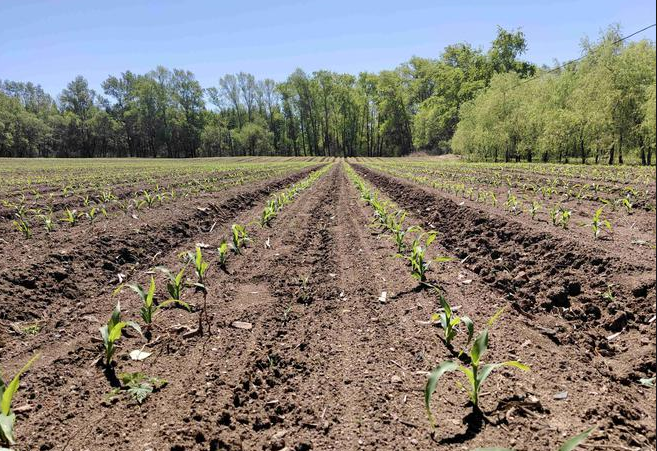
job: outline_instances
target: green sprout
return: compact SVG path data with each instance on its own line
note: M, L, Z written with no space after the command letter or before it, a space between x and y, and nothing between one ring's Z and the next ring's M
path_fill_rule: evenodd
M432 413L430 404L431 398L436 389L439 379L445 374L449 372L460 371L466 376L468 386L458 385L464 388L474 409L478 411L481 387L486 380L495 369L506 366L518 368L523 371L528 371L529 367L517 361L508 361L500 363L488 364L483 364L481 358L488 349L489 343L489 332L485 328L475 340L470 350L467 354L469 358L469 367L464 366L455 361L448 360L441 363L431 372L424 391L425 407L430 423L435 429L436 425L435 420Z
M39 357L38 353L30 359L19 371L9 383L6 385L0 372L0 444L4 444L10 446L16 444L14 429L16 417L15 413L11 410L11 405L13 398L19 387L20 382L20 378L32 365Z
M605 229L611 232L612 226L609 220L602 218L602 214L604 209L604 206L597 209L590 224L593 230L595 239L598 239L603 229Z
M30 239L32 235L32 229L30 224L23 216L18 216L16 220L12 221L16 229L21 232L26 239Z
M468 338L466 346L470 344L474 334L474 323L469 317L465 316L460 317L454 314L453 309L445 298L439 291L439 300L443 311L439 313L435 313L431 316L431 320L438 323L444 331L444 335L443 339L448 346L451 346L452 340L456 337L458 330L457 326L462 323L465 325L468 333Z
M117 303L106 325L105 325L99 329L103 341L105 353L105 364L107 369L111 368L112 359L116 351L116 343L122 336L122 330L127 326L132 328L140 334L142 334L140 326L136 323L131 321L125 322L121 320L121 314L120 303Z
M245 227L241 225L237 224L233 224L231 228L232 236L231 250L235 253L241 255L241 251L250 241L248 234Z

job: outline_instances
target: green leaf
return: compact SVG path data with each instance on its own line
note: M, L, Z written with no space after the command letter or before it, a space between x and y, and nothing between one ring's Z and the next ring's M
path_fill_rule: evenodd
M119 322L114 325L109 331L108 340L111 344L117 340L121 337L122 330L127 324L124 322Z
M441 256L437 257L434 257L436 258L432 259L434 262L439 263L450 262L454 260L453 258L445 256Z
M426 385L424 394L425 402L425 408L432 427L435 427L434 417L431 412L430 402L433 394L435 392L438 380L447 372L451 372L457 370L459 366L456 362L450 361L445 361L440 364L431 372Z
M146 299L146 294L143 288L138 284L134 284L130 283L132 284L127 284L125 285L139 295L140 299L144 302Z
M595 428L591 428L573 437L568 440L560 447L558 451L571 451L588 438Z
M468 317L467 316L463 316L462 318L461 316L461 320L465 325L468 332L468 336L467 345L469 345L474 335L474 324L472 320Z
M15 422L15 414L5 415L0 412L0 439L4 438L4 442L9 443L7 444L11 445L15 444L15 440L13 431Z
M128 394L140 404L142 404L149 395L153 392L153 387L149 384L143 383L138 385L132 386L127 390Z
M0 413L6 416L10 415L11 402L13 397L19 386L20 378L32 365L40 356L39 354L36 354L24 365L14 377L4 390L0 404Z
M444 310L447 317L451 317L452 316L452 312L451 307L442 294L441 294L439 298L439 299L441 306Z
M472 347L470 355L471 359L473 365L478 365L481 358L488 348L489 338L489 334L487 329L484 329L477 338L474 343Z
M149 307L153 304L153 300L155 292L156 287L154 278L155 277L151 276L151 279L148 293L146 297L145 302L146 306Z

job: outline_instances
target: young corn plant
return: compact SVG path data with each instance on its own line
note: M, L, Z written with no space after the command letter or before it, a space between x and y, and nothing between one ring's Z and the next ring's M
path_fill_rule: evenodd
M16 220L12 221L16 229L21 232L26 239L30 239L32 235L32 229L30 224L28 220L21 216L18 216Z
M448 347L451 347L451 343L458 333L458 325L462 323L465 325L468 334L467 347L470 343L474 334L474 323L469 317L465 316L460 317L456 315L448 302L442 294L437 290L439 296L439 300L442 308L442 312L432 314L431 319L432 322L436 322L440 325L444 332L443 340Z
M197 278L197 282L193 284L202 290L205 290L205 277L206 273L209 268L209 263L204 260L200 246L196 246L195 251L189 251L187 254L187 261L193 264L195 274Z
M573 213L569 210L563 209L561 209L560 214L560 224L563 229L567 229L571 218Z
M54 222L51 216L49 215L40 215L39 217L43 222L43 224L47 232L49 233L54 231Z
M156 312L162 308L168 305L176 303L188 309L190 309L188 305L179 299L170 299L158 304L155 303L155 292L156 286L154 277L151 277L150 284L147 292L140 284L128 284L127 287L134 291L139 297L142 302L142 306L140 308L140 315L145 324L145 333L149 339L150 332ZM170 285L174 292L174 295L180 297L180 285L171 285L171 281ZM184 270L179 274L184 274ZM174 276L174 284L176 278Z
M187 267L184 267L176 274L164 266L159 266L154 269L161 271L167 278L167 291L170 297L170 300L188 309L189 311L189 306L181 300L182 292L185 286L184 279L184 274Z
M268 203L262 213L260 223L262 227L271 227L271 222L278 214L278 208L276 200L272 198Z
M227 261L228 257L229 247L228 243L224 240L223 240L217 250L218 254L219 264L220 268L225 271L227 270Z
M207 312L207 289L205 283L205 277L206 273L209 268L209 263L204 260L200 246L196 246L195 252L188 252L187 257L189 262L193 263L195 274L197 278L197 282L192 285L202 292L203 296L203 307L199 314L199 321L197 333L202 336L204 332L203 323L205 321L209 332L210 328L210 321Z
M528 211L529 212L532 219L533 220L535 220L537 215L540 211L542 208L542 204L539 202L534 200L531 204L531 205Z
M0 445L12 446L16 443L14 427L15 426L16 416L11 407L13 397L19 388L20 378L33 364L39 357L38 353L26 363L13 378L9 383L5 383L1 373L0 374Z
M104 362L106 369L110 370L112 367L112 361L117 348L116 349L117 342L122 336L122 332L125 327L131 327L141 335L142 334L140 326L137 323L130 321L125 322L121 320L121 312L120 303L117 303L106 325L105 325L99 329L103 341L104 349Z
M432 262L447 262L452 260L448 257L437 257L433 259L429 259L426 254L429 246L435 241L437 235L433 232L428 233L421 233L412 243L409 255L397 254L397 258L402 258L408 261L411 267L411 271L412 277L416 279L421 284L425 285L427 279L426 275Z
M594 239L599 239L601 232L605 229L610 233L612 229L612 226L609 220L603 218L602 215L604 207L599 207L601 208L597 209L590 224L592 228L594 235Z
M398 252L401 255L406 249L405 239L408 234L418 232L421 230L418 226L411 226L407 228L402 227L406 217L406 212L398 212L394 215L390 215L388 228L391 232L393 238L397 246Z
M484 364L481 359L488 349L489 343L489 333L487 329L484 329L475 340L467 354L470 364L466 367L458 362L449 360L441 363L431 372L426 385L424 393L425 407L430 424L434 429L436 425L435 419L431 410L431 398L436 389L439 379L445 374L450 372L459 371L465 375L467 381L465 385L459 384L466 392L475 412L481 413L479 405L480 395L481 389L484 383L494 370L505 366L518 368L523 371L528 371L529 367L517 361L509 361L498 363L488 364Z
M231 250L236 254L241 255L243 249L250 241L248 234L245 227L241 225L237 224L233 224L231 228L232 236Z
M65 211L65 216L60 220L67 223L71 226L75 226L82 215L82 214L78 213L77 210L71 210L67 207Z

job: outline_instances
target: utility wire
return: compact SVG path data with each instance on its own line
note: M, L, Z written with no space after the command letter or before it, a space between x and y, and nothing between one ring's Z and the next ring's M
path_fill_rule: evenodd
M543 72L530 78L524 80L519 83L521 85L532 81L537 79L546 74L550 74L562 69L570 64L578 62L587 57L590 54L588 53L576 59L571 60L556 67L548 71ZM616 45L649 29L657 26L655 23L638 30L631 34L624 37L620 38L612 43L612 45Z

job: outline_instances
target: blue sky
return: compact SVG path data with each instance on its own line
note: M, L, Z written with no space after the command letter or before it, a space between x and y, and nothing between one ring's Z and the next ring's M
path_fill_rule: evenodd
M222 74L247 70L259 78L270 77L281 81L298 66L309 72L320 69L354 73L392 68L412 56L437 57L446 45L463 41L486 48L495 35L497 24L506 28L522 28L528 38L529 50L525 57L532 62L550 64L556 59L563 61L580 56L579 43L582 36L597 37L601 29L612 23L620 23L627 34L655 22L655 0L615 1L436 1L344 0L306 1L244 0L240 1L202 0L193 1L89 0L0 0L0 79L40 82L49 93L56 94L78 74L84 75L96 90L109 74L117 75L126 70L144 74L158 65L192 70L205 88L214 85ZM655 28L638 37L655 39Z

